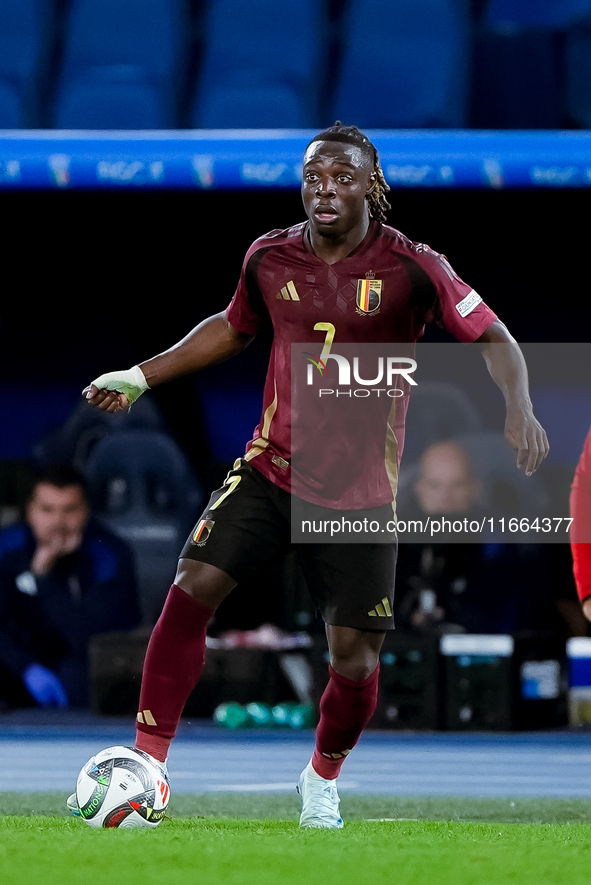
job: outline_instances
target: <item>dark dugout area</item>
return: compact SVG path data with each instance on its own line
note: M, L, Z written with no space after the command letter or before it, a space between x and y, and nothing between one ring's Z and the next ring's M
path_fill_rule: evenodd
M205 316L223 309L231 299L246 249L255 238L272 229L286 227L305 219L298 191L208 192L131 191L2 193L4 273L0 331L2 380L36 381L41 368L45 382L87 378L85 374L104 370L106 362L133 363L169 346ZM416 190L391 190L389 223L411 238L445 254L458 274L476 288L505 322L519 341L580 341L586 339L591 309L583 263L588 253L588 208L590 197L588 190Z
M14 466L26 463L36 442L64 422L78 403L81 389L100 373L129 367L173 345L201 320L225 308L233 295L244 254L252 241L265 232L305 220L298 191L208 192L128 191L61 191L2 193L4 278L0 314L0 407L3 415L0 448L0 495L3 504L15 504ZM481 294L520 342L581 342L590 337L591 302L585 264L588 254L588 190L412 190L391 190L389 222L411 238L445 254L458 274ZM263 336L235 359L195 377L178 380L153 391L170 432L187 453L206 492L220 484L230 463L241 454L258 419L270 341ZM424 340L451 341L444 331L430 326ZM236 599L238 621L249 607Z
M4 276L0 315L0 384L11 391L10 403L4 402L4 431L14 434L0 446L0 458L27 458L30 434L19 432L19 422L27 419L27 395L35 397L36 422L41 433L66 415L38 414L51 409L56 388L67 390L70 398L101 372L128 367L170 347L202 319L225 308L233 295L244 254L252 241L265 232L305 220L298 191L241 192L126 192L4 192L2 196ZM520 342L579 342L589 339L591 305L585 261L589 253L587 216L590 197L588 190L461 191L391 190L389 221L407 236L445 254L458 274L481 294ZM204 418L195 412L194 378L168 384L153 393L173 432L207 484L213 462L228 460L209 450L200 432ZM262 390L269 342L256 340L239 358L205 373L196 383L206 388L208 379L228 390ZM424 340L445 341L450 337L436 327L428 327Z
M246 249L260 234L305 220L298 192L25 192L2 194L4 276L0 318L0 377L2 385L17 385L21 396L15 399L17 408L26 406L21 397L56 385L81 388L100 372L128 367L171 346L202 319L225 308L232 297ZM591 307L585 261L588 255L588 190L473 191L391 190L389 222L415 241L420 241L445 254L458 274L481 294L520 342L580 342L589 338ZM172 430L198 467L204 456L193 404L184 400L195 382L188 378L154 392ZM210 370L216 380L224 376L236 392L244 383L253 389L264 380L268 342L257 341L231 365ZM424 340L447 341L446 334L431 326ZM19 420L18 412L10 417L13 427Z

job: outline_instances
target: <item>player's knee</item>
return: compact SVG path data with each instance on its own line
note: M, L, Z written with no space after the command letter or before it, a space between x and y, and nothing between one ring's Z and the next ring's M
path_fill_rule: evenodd
M329 642L331 666L341 675L353 681L364 681L374 672L379 662L379 655L385 634L359 630L351 628L329 626L326 631Z
M223 571L212 565L184 558L179 560L174 583L195 600L203 605L215 610L236 585L236 581Z
M336 649L331 651L330 659L331 665L336 672L348 679L357 682L364 681L370 677L378 665L379 661L379 652L365 646L361 645L356 648Z

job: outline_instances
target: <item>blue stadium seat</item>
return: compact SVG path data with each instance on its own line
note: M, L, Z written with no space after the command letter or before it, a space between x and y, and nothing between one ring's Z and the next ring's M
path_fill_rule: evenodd
M475 44L471 125L484 128L552 129L564 126L569 112L574 121L584 121L586 115L580 111L586 100L580 98L586 89L584 80L578 81L578 71L584 76L588 46L580 53L573 47L573 56L579 60L567 63L569 70L577 72L571 79L571 96L567 108L564 48L564 37L587 15L591 15L591 0L489 0Z
M138 70L117 72L112 66L102 71L93 70L85 76L74 77L64 84L62 93L55 109L54 122L55 127L61 129L115 130L166 129L174 127L174 116L170 94L148 82Z
M49 23L48 4L37 0L0 0L0 128L16 128L27 127L35 124L35 112L34 79L37 73Z
M56 95L53 124L59 128L122 129L174 127L176 120L176 80L184 48L184 0L72 0L66 33L66 45L62 72Z
M485 28L476 36L473 69L471 126L478 128L507 129L554 129L562 126L563 101L562 48L559 35L549 29L515 27L505 29Z
M482 20L482 24L475 39L471 125L480 128L555 129L564 125L565 103L564 50L564 33L591 5L590 0L490 0Z
M455 0L351 0L343 24L343 59L333 104L332 117L364 127L387 128L441 127L462 127L465 121L470 49L467 19Z
M209 4L204 23L204 50L191 115L191 124L198 128L263 128L315 126L317 122L318 77L321 72L321 44L324 24L323 5L315 0L251 0L213 0Z
M84 473L87 460L94 448L105 436L125 430L159 431L165 432L164 419L153 397L141 397L134 405L132 410L112 414L90 407L82 397L64 422L41 438L33 447L34 460L38 465L47 466L56 463L69 463Z
M591 14L586 21L571 29L567 37L566 50L566 98L567 112L571 121L587 129L591 128Z
M177 559L188 534L199 516L204 499L199 485L185 455L171 438L163 432L137 429L117 431L104 436L93 449L83 468L97 517L127 542L135 554L141 605L145 621L154 622L157 618L175 573Z
M17 85L9 79L0 78L0 129L16 129L25 127L24 119L26 116L25 108L27 103L21 98L21 91Z
M516 26L525 27L560 29L568 28L572 22L583 16L591 11L591 0L489 0L485 15L485 20L488 24L506 27Z
M222 128L304 128L312 126L313 119L301 95L296 88L285 84L276 84L272 82L258 84L254 83L250 84L244 82L244 77L239 74L213 87L203 95L193 117L193 125L197 128L217 129Z

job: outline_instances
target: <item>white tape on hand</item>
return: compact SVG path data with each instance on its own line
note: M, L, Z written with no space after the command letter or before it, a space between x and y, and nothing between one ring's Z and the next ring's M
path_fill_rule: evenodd
M137 365L132 368L133 369L103 374L91 382L99 390L103 389L124 394L126 397L130 406L149 388L149 386L142 371Z

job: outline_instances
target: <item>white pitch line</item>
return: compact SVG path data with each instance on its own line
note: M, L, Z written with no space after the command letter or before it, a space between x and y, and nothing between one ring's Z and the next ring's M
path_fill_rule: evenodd
M394 784L411 783L429 783L435 781L439 783L483 784L520 783L544 784L551 780L563 780L555 775L522 775L495 773L481 775L469 773L461 775L437 773L432 772L427 774L416 773L406 774L402 773L392 774L391 780Z
M247 784L222 784L210 785L209 789L217 791L242 791L246 792L251 791L260 791L289 790L295 790L295 781L294 780L284 783L269 783ZM339 782L339 787L354 789L359 786L358 782L350 781Z

